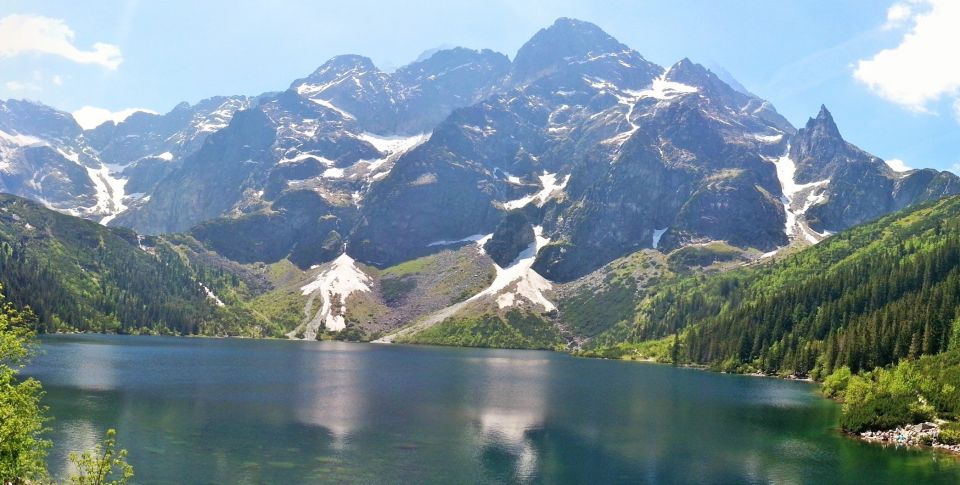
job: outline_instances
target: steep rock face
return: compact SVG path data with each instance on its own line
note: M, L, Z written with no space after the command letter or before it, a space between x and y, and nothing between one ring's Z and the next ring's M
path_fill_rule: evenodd
M492 94L510 69L510 61L505 55L486 49L478 51L464 48L455 48L438 51L426 59L400 68L392 76L400 87L398 96L402 99L399 119L393 128L396 133L423 133L431 130L456 109L473 104Z
M519 254L535 241L535 235L533 227L521 212L512 212L507 214L497 226L491 237L484 243L483 249L500 267L506 267L517 258Z
M221 215L232 208L242 197L246 189L257 186L257 180L262 179L271 162L269 150L274 141L275 133L263 112L258 110L248 110L237 113L230 123L230 129L220 131L210 136L200 150L184 160L182 169L169 175L161 181L149 203L156 210L152 212L130 212L123 214L117 219L116 224L142 228L149 233L155 233L175 231Z
M235 113L251 106L255 100L242 96L206 98L195 105L181 103L167 114L161 115L144 112L136 112L118 124L108 121L93 129L87 130L85 134L92 148L96 149L104 162L113 165L126 165L147 157L157 157L169 153L171 160L181 158L198 150L207 136L227 126Z
M233 260L244 263L263 262L272 263L284 258L305 269L316 263L331 260L343 252L343 240L340 233L346 229L343 219L350 220L352 215L349 210L329 204L315 192L308 190L301 190L287 193L273 202L270 211L253 213L234 218L220 218L202 223L191 229L191 234L211 249Z

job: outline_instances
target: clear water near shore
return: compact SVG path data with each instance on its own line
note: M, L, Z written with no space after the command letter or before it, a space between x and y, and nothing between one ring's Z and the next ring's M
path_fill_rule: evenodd
M659 365L575 358L552 352L471 349L336 343L81 335L43 337L42 352L25 372L44 381L55 447L49 459L53 474L64 474L67 451L92 446L108 427L114 427L137 472L136 483L492 483L515 482L582 483L622 482L637 483L960 483L960 459L930 450L895 450L848 439L835 430L839 406L818 396L812 384L763 378L725 375Z

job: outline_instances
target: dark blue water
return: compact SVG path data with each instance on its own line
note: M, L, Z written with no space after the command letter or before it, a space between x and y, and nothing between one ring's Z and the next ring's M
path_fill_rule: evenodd
M44 382L55 447L49 459L52 472L63 476L68 451L90 447L112 426L136 470L136 483L592 483L960 483L960 460L937 452L886 449L845 438L834 430L839 410L835 404L818 397L810 384L772 379L717 374L658 365L582 359L550 352L467 349L364 344L105 336L58 336L43 338L42 353L26 372Z

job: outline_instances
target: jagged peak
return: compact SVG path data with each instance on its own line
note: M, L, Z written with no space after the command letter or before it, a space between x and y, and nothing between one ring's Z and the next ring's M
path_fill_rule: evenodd
M716 75L702 65L694 62L687 57L685 57L665 70L665 76L669 79L677 78L678 81L681 78L696 78L707 79L716 78Z
M816 118L810 118L806 124L805 129L809 132L816 132L818 131L837 138L841 138L841 135L832 115L825 105L822 104Z
M344 74L353 71L361 73L368 72L379 72L379 70L370 58L361 55L353 54L345 54L336 56L328 60L307 77L303 80L299 80L294 83L295 85L303 81L318 81L327 80Z

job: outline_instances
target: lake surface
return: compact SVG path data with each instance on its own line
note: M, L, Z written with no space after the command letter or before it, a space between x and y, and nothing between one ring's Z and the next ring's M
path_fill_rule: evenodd
M25 372L42 380L52 416L51 472L65 474L67 451L90 447L112 426L136 470L136 483L513 483L679 483L960 483L960 460L938 452L884 448L843 437L835 429L839 406L817 396L813 385L774 379L727 375L650 364L582 359L551 352L445 348L363 344L91 335L43 337L42 352Z

